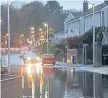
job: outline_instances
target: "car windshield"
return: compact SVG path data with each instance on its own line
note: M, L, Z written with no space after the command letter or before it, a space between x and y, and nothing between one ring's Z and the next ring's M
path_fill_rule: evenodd
M54 55L52 54L44 54L43 58L44 57L54 57Z
M31 52L28 52L24 54L28 57L35 58L37 57L35 53Z

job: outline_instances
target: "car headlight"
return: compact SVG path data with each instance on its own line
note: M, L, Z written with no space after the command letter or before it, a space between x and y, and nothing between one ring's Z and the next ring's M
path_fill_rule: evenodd
M38 58L37 56L37 60L40 60L39 56Z
M28 57L27 56L27 60L30 61L32 59Z

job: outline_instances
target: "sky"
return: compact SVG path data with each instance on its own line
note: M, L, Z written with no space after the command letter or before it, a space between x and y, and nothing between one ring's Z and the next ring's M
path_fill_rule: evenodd
M83 6L83 1L85 0L56 0L60 3L61 7L62 5L64 9L73 9L82 10ZM86 0L90 3L88 4L93 4L97 5L102 3L105 1L103 0ZM35 0L19 0L21 1L30 2ZM42 0L44 1L40 0L38 1L42 1L44 4L48 1L46 0ZM19 1L17 0L8 0L12 2L13 1ZM2 2L7 2L7 0L2 0Z
M83 6L83 1L85 0L72 0L68 1L69 0L65 1L59 1L59 2L63 7L65 9L75 9L82 10ZM93 4L97 5L103 3L105 1L103 0L97 1L91 0L87 1L90 3L88 4Z

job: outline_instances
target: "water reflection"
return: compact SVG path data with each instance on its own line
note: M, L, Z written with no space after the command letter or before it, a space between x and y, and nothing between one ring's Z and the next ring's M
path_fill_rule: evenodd
M96 96L98 96L98 98L108 98L106 97L102 97L102 95L104 96L108 96L108 80L107 78L108 76L104 77L104 82L103 80L103 76L99 74L94 74L90 72L78 72L72 69L68 69L65 71L59 70L61 69L51 68L43 68L41 73L35 74L35 97L38 98L79 98L84 96L86 98L92 98L94 95L93 91L95 86L95 92ZM93 76L95 76L95 80L93 80ZM95 83L95 85L92 83L96 82Z

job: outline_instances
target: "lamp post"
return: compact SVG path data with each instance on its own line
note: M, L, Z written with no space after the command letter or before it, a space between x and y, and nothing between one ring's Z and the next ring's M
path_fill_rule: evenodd
M42 29L40 27L39 31L41 32L40 39L40 43L42 43Z
M22 34L20 36L20 48L23 44L23 39L21 39L25 36Z
M92 19L93 31L93 66L95 67L96 66L95 63L95 5L93 3L92 5L93 14ZM96 83L95 79L96 81L95 77L95 73L93 73L93 94L94 98L96 98L96 91L95 93L96 89L96 88L95 82Z
M47 53L48 55L49 51L48 47L49 49L48 45L49 43L48 38L49 40L48 35L48 24L46 22L44 25L47 29Z
M10 5L8 0L8 73L10 76L10 16L9 5Z
M95 9L94 4L92 4L93 12L93 66L95 66ZM94 98L96 98L96 96L95 89L96 91L95 82L95 72L93 76L93 80L94 92Z
M95 12L94 4L92 4L93 11L93 66L95 66L95 16L94 15L95 15L94 11Z
M92 6L92 20L93 32L93 66L95 66L95 5L93 4L89 4L90 9Z
M39 31L40 29L41 35L42 37L42 29L40 27Z
M67 42L66 49L66 62L68 62L68 29L66 30L66 34L67 32L66 37L67 41L65 42ZM68 28L68 26L66 27Z

